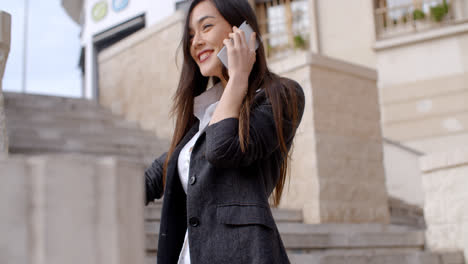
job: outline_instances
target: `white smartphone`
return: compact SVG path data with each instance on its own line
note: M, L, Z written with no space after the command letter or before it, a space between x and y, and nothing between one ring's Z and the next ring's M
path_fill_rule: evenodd
M244 21L239 27L239 29L244 31L247 44L249 44L251 36L252 32L253 34L253 30L251 27L247 22L248 21ZM226 68L228 68L228 63L227 48L224 46L221 51L217 54L218 58L219 58ZM255 49L256 51L259 45L258 38L256 41Z

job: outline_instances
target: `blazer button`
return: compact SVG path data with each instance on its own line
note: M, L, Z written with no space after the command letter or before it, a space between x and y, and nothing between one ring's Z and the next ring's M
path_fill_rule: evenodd
M195 176L191 176L189 180L189 183L192 185L194 185L196 181L196 177Z
M189 224L193 227L197 227L200 223L198 218L196 217L191 217L189 220Z

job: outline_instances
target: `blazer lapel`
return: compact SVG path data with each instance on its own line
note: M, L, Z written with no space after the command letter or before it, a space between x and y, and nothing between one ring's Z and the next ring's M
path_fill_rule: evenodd
M196 122L193 126L192 126L175 149L168 163L167 172L167 186L172 186L173 180L175 178L174 175L178 175L177 168L177 163L179 155L182 149L187 143L198 131L199 123L198 118Z

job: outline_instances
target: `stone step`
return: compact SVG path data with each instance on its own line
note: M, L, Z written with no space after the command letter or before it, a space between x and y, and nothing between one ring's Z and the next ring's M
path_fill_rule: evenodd
M152 221L160 221L161 219L162 203L157 203L159 204L152 204L145 207L144 213L144 217L145 221L149 222Z
M389 251L385 252L377 252L369 251L365 252L355 251L330 252L326 251L324 252L310 253L306 254L294 253L289 253L288 255L292 264L371 264L465 264L462 252L440 253L434 253L425 251L407 252L393 252Z
M395 197L389 196L388 200L391 219L390 218L391 224L398 225L403 225L415 227L421 229L425 229L426 227L424 217L424 213L422 208L416 205L410 204L402 200Z
M320 224L316 225L288 223L277 223L283 241L288 249L306 249L329 248L386 248L390 247L405 248L412 248L416 249L424 247L425 240L424 231L402 226L371 224Z
M71 102L67 104L45 104L43 105L34 103L28 104L25 102L21 102L18 100L17 102L13 102L7 99L5 102L5 109L20 114L26 114L32 112L54 114L66 113L69 114L77 114L78 117L81 112L83 117L89 116L93 113L96 115L112 115L111 111L93 102L86 103L86 105L81 106L77 107L75 103ZM38 99L37 102L40 103L42 99ZM77 100L75 99L67 99L70 100Z
M46 96L26 94L13 94L6 95L5 102L5 110L8 123L32 123L36 124L42 122L48 124L65 124L68 126L76 125L87 126L90 124L103 126L108 125L113 128L123 128L132 129L143 133L152 134L141 130L137 122L124 120L124 118L113 114L108 110L98 105L97 103L82 99L67 98L50 96Z
M162 153L161 149L149 144L146 146L136 146L133 144L126 144L119 142L118 143L95 140L93 141L89 140L54 138L47 139L34 136L19 135L18 133L10 136L10 149L11 153L24 154L47 153L61 152L66 153L81 153L101 155L112 155L135 156L141 157L148 156L156 157Z
M423 230L408 226L393 225L372 223L354 224L346 223L342 224L338 223L310 224L284 223L282 227L295 232L300 232L304 229L308 232L318 232L341 233L350 233L375 232L402 232L421 231L425 231Z
M55 139L81 141L91 143L100 143L124 145L137 148L149 148L168 147L163 142L156 137L135 131L124 131L116 129L99 129L93 130L86 126L73 128L74 127L61 127L58 125L54 125L48 126L44 125L34 126L32 125L28 127L29 124L25 124L17 125L8 125L8 134L12 141L15 141L15 138L22 141L33 141Z
M41 110L42 109L54 109L57 111L85 111L91 108L93 109L97 109L99 108L104 110L104 108L100 108L96 101L78 98L70 98L64 97L43 95L31 94L15 93L7 92L3 94L4 96L4 100L6 108L24 108Z
M297 222L299 223L303 221L303 217L302 212L301 210L288 209L276 208L272 208L272 213L274 218L276 222Z
M21 153L25 154L60 152L74 152L101 155L111 155L145 157L145 160L151 160L168 147L168 142L162 142L154 135L140 129L136 123L126 121L119 117L115 116L95 103L87 100L49 96L10 93L5 96L8 130L10 142L10 149L12 153Z
M146 144L137 142L133 142L128 138L121 140L104 139L103 137L88 138L72 137L47 138L47 137L34 136L28 137L22 132L18 132L9 136L10 146L13 149L29 149L34 152L43 149L47 152L71 152L96 153L100 152L131 155L136 154L155 154L162 153L162 149L155 143L151 144L151 143Z
M320 251L313 253L298 253L288 252L288 256L292 264L465 264L462 252L434 253L423 251L414 251L406 252L403 250L394 249L392 250L356 250ZM156 263L157 253L153 251L146 254L145 264L152 264Z
M145 258L145 264L153 264L157 263L157 253L155 252L147 252Z
M162 141L150 132L141 130L136 122L129 122L105 109L94 102L82 99L65 98L61 97L10 93L6 93L5 98L7 125L10 143L10 152L17 154L64 153L80 153L98 156L112 155L130 159L136 159L148 165L163 152L168 149L169 142Z
M140 130L139 126L137 122L129 121L125 120L121 117L113 115L109 113L101 113L96 109L90 109L85 112L80 112L76 111L72 112L56 111L55 110L49 111L37 111L33 109L14 109L6 108L5 115L6 113L7 122L13 124L20 123L53 124L62 123L71 125L76 124L84 124L109 125L113 127Z
M49 109L37 108L39 109L31 108L25 108L6 106L5 111L7 118L16 119L30 119L45 120L49 119L56 120L72 120L76 122L93 121L104 121L109 120L117 122L125 122L127 126L134 127L138 127L138 123L133 121L126 121L123 117L116 115L112 114L109 110L102 108L98 106L90 106L89 108L81 110L71 110L56 108Z
M162 206L163 202L163 198L164 196L159 199L156 199L148 204L146 207L150 207L157 206L155 207Z
M136 122L127 121L120 117L114 116L104 116L94 112L84 115L80 112L78 116L76 113L62 113L64 112L50 114L41 112L22 114L24 113L11 113L11 109L6 112L6 118L8 125L19 127L25 127L26 125L37 126L49 126L69 128L80 128L84 129L88 128L93 130L104 129L109 129L133 132L148 136L156 136L150 131L142 130Z
M278 222L277 226L286 249L293 250L310 250L333 249L366 249L389 248L402 248L418 250L423 249L425 241L423 230L416 230L402 229L398 227L387 228L376 226L365 225L361 227L357 224L329 225L310 225L298 223L286 223ZM147 251L156 250L159 228L159 221L145 223L146 241ZM331 230L333 226L337 229Z

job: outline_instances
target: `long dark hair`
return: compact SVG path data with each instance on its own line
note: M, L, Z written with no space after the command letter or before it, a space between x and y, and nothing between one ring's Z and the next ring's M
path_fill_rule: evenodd
M267 96L272 106L275 121L278 140L282 158L279 178L273 194L273 203L276 207L280 201L286 178L289 158L287 145L283 135L283 118L286 113L295 128L298 121L298 112L295 91L287 81L270 72L267 66L266 57L263 44L260 40L259 28L255 14L247 0L194 0L189 7L185 23L183 37L179 47L183 48L183 64L178 87L174 99L172 113L176 118L176 125L171 144L164 167L163 185L165 185L167 164L175 149L189 129L196 121L193 112L194 97L198 96L206 90L209 78L202 75L198 66L190 54L191 43L189 33L190 14L196 5L204 1L211 1L226 21L232 26L240 26L245 20L257 34L257 38L260 43L256 53L256 61L249 76L248 90L241 107L239 118L239 139L241 148L244 153L248 144L250 110L256 90L260 87L264 88ZM227 69L223 66L223 74L228 81ZM215 82L220 80L215 78Z

